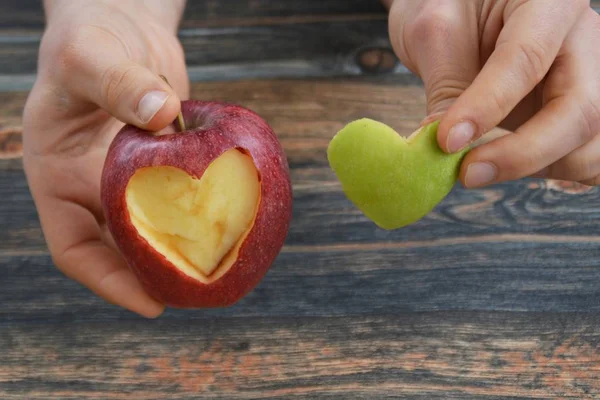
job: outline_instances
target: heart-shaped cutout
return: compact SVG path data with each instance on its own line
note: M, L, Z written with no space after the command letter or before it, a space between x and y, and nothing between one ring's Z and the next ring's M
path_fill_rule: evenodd
M416 131L408 138L403 137L390 127L380 122L365 118L350 123L335 135L329 145L327 153L329 162L341 183L344 193L363 213L380 227L389 230L399 228L415 222L427 214L446 197L456 183L461 162L468 149L454 154L444 153L437 144L438 120Z
M174 265L188 275L204 281L234 252L241 242L244 236L252 227L260 197L260 184L258 174L251 157L236 149L230 149L209 164L200 180L196 179L181 169L167 166L147 167L137 170L128 183L126 191L126 201L131 221L139 233L150 245L164 256Z

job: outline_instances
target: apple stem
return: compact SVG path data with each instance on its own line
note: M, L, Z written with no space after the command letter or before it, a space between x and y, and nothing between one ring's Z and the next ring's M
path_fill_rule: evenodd
M180 111L177 116L177 120L179 125L180 131L184 131L187 129L186 128L183 116L181 111ZM172 86L164 75L159 75L162 80L165 81L172 89Z

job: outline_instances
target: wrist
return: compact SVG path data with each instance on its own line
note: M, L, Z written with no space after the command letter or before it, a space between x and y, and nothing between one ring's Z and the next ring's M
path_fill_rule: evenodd
M95 6L100 5L109 7L129 15L138 16L142 13L147 13L153 20L158 22L166 28L171 30L176 31L178 27L186 5L186 0L171 0L167 1L161 0L90 0L86 1L60 0L43 0L43 4L46 16L46 19L49 24L60 16L64 14L67 9L77 7L78 10L84 11L90 6Z

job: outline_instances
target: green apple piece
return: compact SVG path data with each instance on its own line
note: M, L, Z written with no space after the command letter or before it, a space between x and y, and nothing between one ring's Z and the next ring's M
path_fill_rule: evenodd
M469 148L454 154L446 154L438 147L437 136L438 121L429 124L416 131L408 138L403 137L390 127L380 122L365 118L350 123L335 135L328 147L327 154L329 163L342 185L342 189L351 202L378 226L388 230L397 229L416 222L434 209L447 195L451 191L457 180L461 161Z

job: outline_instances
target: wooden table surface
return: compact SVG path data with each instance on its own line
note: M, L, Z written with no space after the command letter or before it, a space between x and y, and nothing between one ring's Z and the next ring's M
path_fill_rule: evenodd
M600 190L553 181L525 180L469 191L458 186L435 211L415 225L391 233L378 229L355 209L344 196L326 160L326 146L334 133L353 118L377 118L404 132L411 132L424 114L424 93L421 85L389 53L385 10L374 0L314 0L292 1L256 0L191 0L181 32L194 84L192 97L238 102L262 114L277 132L289 158L294 190L293 222L283 251L263 282L241 302L229 309L186 311L169 309L160 319L149 321L105 303L55 270L46 247L20 162L22 108L35 71L35 60L43 19L37 0L2 1L0 5L0 290L0 399L379 399L600 399Z

